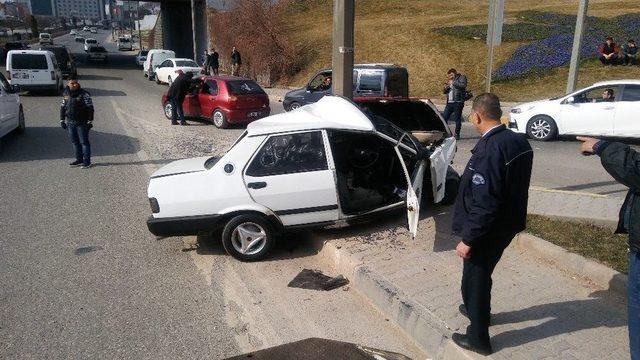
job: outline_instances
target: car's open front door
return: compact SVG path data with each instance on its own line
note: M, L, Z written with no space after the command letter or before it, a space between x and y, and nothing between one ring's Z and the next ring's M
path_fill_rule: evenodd
M407 192L406 199L408 228L414 239L417 234L417 229L419 221L420 203L422 196L422 189L424 174L426 167L426 160L419 160L419 161L411 177L399 148L401 141L394 147L395 152L398 157L407 181Z
M430 165L432 189L435 203L439 203L444 198L445 192L445 186L448 164L446 155L441 147L436 147L430 156Z

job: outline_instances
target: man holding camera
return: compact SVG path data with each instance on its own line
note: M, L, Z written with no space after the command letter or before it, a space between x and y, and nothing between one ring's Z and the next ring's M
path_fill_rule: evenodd
M460 140L460 134L462 123L462 113L467 94L466 90L467 84L467 80L466 76L457 72L456 69L452 68L448 70L447 75L448 80L444 84L443 93L447 95L447 101L443 115L444 119L448 124L451 119L455 122L455 138Z

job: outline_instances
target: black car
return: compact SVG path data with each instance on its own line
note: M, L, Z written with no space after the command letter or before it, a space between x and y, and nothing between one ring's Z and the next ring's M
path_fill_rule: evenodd
M408 71L403 67L392 64L360 64L354 65L353 76L353 98L369 97L384 98L407 98L409 94L408 77ZM332 88L331 84L332 76L332 69L323 69L314 75L304 88L293 90L287 93L283 101L284 110L289 111L307 104L316 102L324 96L328 94L332 94Z
M3 62L6 62L6 58L9 51L12 50L21 50L28 49L29 47L26 43L22 42L18 42L17 41L13 42L6 42L2 48L2 58Z
M73 58L65 46L41 46L39 50L44 50L51 51L55 56L62 73L63 77L69 78L70 77L77 78L77 70L76 65Z

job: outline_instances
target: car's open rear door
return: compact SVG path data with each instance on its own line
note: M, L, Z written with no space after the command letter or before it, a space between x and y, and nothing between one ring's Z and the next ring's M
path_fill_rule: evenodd
M436 147L430 156L430 165L432 188L435 203L439 203L444 197L445 193L445 184L447 172L448 165L447 158L442 148L443 147Z

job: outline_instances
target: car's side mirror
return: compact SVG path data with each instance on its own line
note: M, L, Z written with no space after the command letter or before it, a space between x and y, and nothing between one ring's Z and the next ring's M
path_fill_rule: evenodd
M307 85L306 87L306 91L311 92L313 91L313 87L311 85Z
M566 104L573 104L575 102L575 98L572 96L568 98L565 101Z

